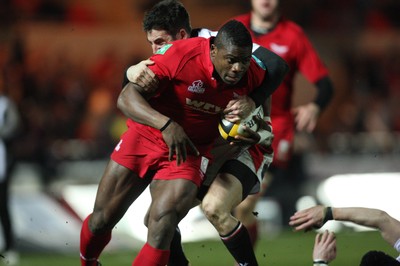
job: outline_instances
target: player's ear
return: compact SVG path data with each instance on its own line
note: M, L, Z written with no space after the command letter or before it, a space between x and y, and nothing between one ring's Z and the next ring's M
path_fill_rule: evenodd
M186 39L190 38L190 36L188 32L184 29L183 28L179 30L177 37L178 41L180 39Z
M213 58L215 58L218 50L216 46L213 44L211 44L210 51L210 56Z

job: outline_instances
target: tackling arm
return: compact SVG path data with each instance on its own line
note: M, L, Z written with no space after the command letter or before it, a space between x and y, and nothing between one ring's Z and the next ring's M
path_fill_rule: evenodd
M383 239L393 246L400 237L400 222L392 217L384 211L376 209L356 207L350 208L332 208L333 216L334 220L343 221L349 221L357 224L366 226L374 228L380 230Z
M139 123L153 127L159 129L163 127L168 121L169 117L165 116L154 109L150 105L144 96L144 89L138 85L132 83L128 83L123 89L118 97L117 106L127 117Z
M281 57L269 50L261 46L259 46L255 51L254 49L253 55L259 59L263 63L266 68L266 72L265 77L261 86L256 89L249 95L253 100L257 107L263 104L267 99L280 85L284 79L289 70L289 66Z
M155 64L152 60L148 59L144 60L139 63L135 65L133 65L128 68L124 77L124 86L128 80L129 81L138 85L147 91L153 91L157 89L158 84L158 80L155 75L153 71L147 66Z
M393 246L400 237L400 222L389 215L384 211L376 209L357 207L339 208L325 207L321 205L318 205L307 209L296 212L290 219L289 225L293 226L296 231L303 230L310 230L316 227L318 228L324 225L325 222L329 220L346 221L361 225L371 227L380 230L381 234L385 241L386 241Z
M170 118L160 113L151 106L143 95L146 95L145 90L138 85L129 82L120 93L117 104L118 108L129 118L139 123L158 129L162 132L163 139L169 148L169 160L172 160L175 153L176 157L176 162L178 166L183 162L186 161L187 155L186 147L188 147L192 150L194 154L199 155L199 152L195 146L186 134L181 126Z

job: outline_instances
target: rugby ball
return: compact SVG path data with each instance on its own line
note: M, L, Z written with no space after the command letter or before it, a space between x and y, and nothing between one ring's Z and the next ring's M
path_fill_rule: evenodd
M247 136L245 131L244 130L243 126L245 126L249 128L254 131L258 131L258 123L254 120L254 116L257 116L262 119L263 117L263 110L261 106L257 108L249 115L249 116L235 123L229 121L225 119L221 119L221 120L218 126L219 132L223 139L227 140L228 141L232 141L234 140L236 135L238 135Z

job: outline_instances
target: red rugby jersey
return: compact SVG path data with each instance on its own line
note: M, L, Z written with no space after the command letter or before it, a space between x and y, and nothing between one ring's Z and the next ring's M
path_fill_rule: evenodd
M213 73L214 67L210 58L210 39L200 38L191 38L189 39L176 41L163 47L154 55L150 59L156 63L148 67L157 75L160 80L159 90L158 94L149 100L150 105L159 112L171 118L182 126L189 137L197 147L204 151L199 146L209 146L218 135L218 123L222 112L230 100L240 95L246 95L261 84L265 74L264 70L252 59L249 69L238 84L231 86L219 81L213 77ZM161 134L158 130L149 127L145 127L149 134Z
M275 116L286 116L288 120L293 118L290 113L293 93L293 79L298 70L309 82L314 83L328 75L328 71L326 67L319 57L316 51L300 26L293 22L282 17L274 29L267 33L262 35L256 34L251 30L250 23L250 12L233 18L244 24L249 30L252 36L254 42L274 52L283 58L288 64L291 69L280 86L272 95L272 105L271 116L272 122Z

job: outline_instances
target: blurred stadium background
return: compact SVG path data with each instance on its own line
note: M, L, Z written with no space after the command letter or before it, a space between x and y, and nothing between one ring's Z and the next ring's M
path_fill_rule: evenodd
M118 0L114 1L74 0L2 0L0 4L0 90L7 92L18 105L23 121L23 127L12 143L11 150L16 163L12 175L11 206L18 248L23 253L57 253L74 255L78 252L80 221L92 208L97 183L100 178L109 154L125 128L125 118L115 107L125 69L130 65L148 57L151 53L140 25L144 11L158 1L150 0ZM291 178L277 178L258 208L264 239L271 246L292 235L287 233L287 219L296 209L320 203L336 206L361 206L382 208L400 220L396 196L400 181L400 65L400 2L396 0L363 0L359 1L335 0L282 0L283 13L303 27L328 67L336 90L333 101L322 115L316 131L313 135L300 134L296 136L296 159L293 165ZM181 0L191 14L192 26L214 29L231 17L249 10L249 0ZM118 226L108 250L116 252L141 246L146 234L141 218L147 207L147 193L130 210ZM217 239L214 229L206 222L198 209L194 209L182 223L184 241L198 246L203 242ZM313 98L312 88L299 75L293 101L295 105ZM341 223L330 223L326 226L338 232L355 232L364 229ZM306 237L303 244L297 234L292 247L305 246L307 261L311 256L312 239ZM22 261L26 265L53 265L53 262L34 264L35 258L31 255ZM384 247L375 233L372 237L374 244ZM350 234L345 245L353 248L349 242L358 236ZM293 254L284 243L282 248L289 254ZM283 251L275 250L284 258ZM3 243L0 235L0 251ZM344 265L337 261L332 265Z

